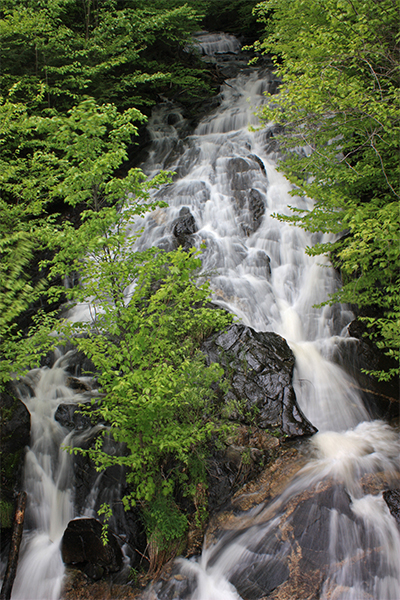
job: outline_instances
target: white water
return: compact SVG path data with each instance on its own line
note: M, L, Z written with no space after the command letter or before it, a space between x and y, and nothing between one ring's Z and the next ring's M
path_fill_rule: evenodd
M353 314L344 307L312 308L337 288L337 276L322 258L316 259L305 255L305 247L321 239L273 219L272 212L288 213L288 204L302 207L312 205L309 201L289 196L290 185L275 169L276 149L268 147L268 127L257 133L248 131L248 124L259 124L252 111L263 102L262 94L268 87L271 75L248 70L223 85L221 106L212 114L202 120L194 134L182 143L178 133L186 125L178 110L167 103L155 110L149 125L154 147L144 167L149 176L162 168L174 169L180 176L161 192L170 206L146 217L144 234L137 244L137 249L154 245L169 248L172 241L172 223L183 206L190 209L199 229L192 239L197 246L204 241L207 247L203 255L203 273L211 281L215 301L235 313L242 322L258 330L277 332L288 340L296 357L295 388L298 401L303 411L320 432L313 439L313 458L281 497L270 507L260 507L244 518L244 532L233 541L223 539L215 546L207 547L198 561L182 563L182 573L193 575L197 583L192 600L237 600L240 596L231 582L259 561L264 570L272 569L277 558L288 561L289 546L275 541L283 509L290 498L328 478L343 485L352 499L351 510L360 518L356 523L334 509L330 511L329 537L326 541L332 567L321 591L321 598L334 600L396 600L400 599L399 533L381 495L364 495L360 481L362 475L382 470L395 476L399 449L397 434L382 422L370 422L360 396L343 370L329 360L330 347L344 332ZM52 417L63 398L72 403L81 399L65 386L65 372L60 362L53 369L33 372L35 395L24 399L32 415L32 443L27 455L26 488L30 501L19 568L12 598L27 600L57 600L60 594L64 569L60 556L59 545L64 530L73 513L69 455L59 452L60 445L70 442L66 432ZM380 546L381 564L372 586L366 587L363 575L353 558L368 547ZM231 37L222 40L198 37L205 52L238 51ZM266 209L260 226L255 230L249 203L250 196L260 200ZM90 317L87 307L81 306L73 318ZM258 544L263 547L262 559L253 549ZM132 224L132 232L144 224Z
M155 245L168 248L171 241L171 224L183 206L190 209L198 228L193 240L197 246L205 242L207 247L202 256L204 274L211 282L215 301L237 315L243 323L263 331L275 331L287 339L296 357L294 385L298 402L304 413L320 432L312 440L314 457L272 506L262 507L243 517L244 533L232 540L229 534L215 545L205 547L198 561L181 561L181 573L197 584L191 600L237 600L240 596L231 582L260 567L265 572L273 568L278 558L288 562L290 546L276 542L284 508L291 498L328 480L336 482L351 499L350 510L360 519L354 520L332 507L325 543L331 565L319 596L325 600L398 600L400 596L400 535L381 493L364 494L360 479L379 471L398 481L400 448L397 433L382 421L371 422L354 382L340 367L329 360L334 346L347 338L346 326L354 316L345 306L313 308L337 289L339 281L326 259L306 256L305 248L325 238L292 227L273 218L272 213L288 214L288 204L302 208L311 207L311 201L289 196L290 185L276 169L276 151L268 146L268 127L257 133L249 131L248 124L257 125L253 110L263 102L262 94L269 86L269 74L247 71L223 85L221 106L201 122L175 160L171 159L177 134L166 122L171 106L158 107L149 125L156 146L145 167L150 175L166 165L181 176L162 193L170 207L147 217L144 235L136 247ZM253 232L248 200L254 190L266 206L261 226ZM359 558L375 551L379 551L378 565L370 566L374 574L368 577L362 567ZM263 548L262 558L251 549L258 544ZM174 587L170 594L162 597L179 598ZM270 258L270 276L266 267L265 254ZM204 44L204 52L217 51ZM241 203L240 212L234 207Z
M53 418L60 403L73 404L89 400L66 386L68 354L57 360L51 369L45 368L32 371L25 377L20 388L21 398L31 414L31 442L26 454L25 465L24 488L27 493L28 499L25 517L25 529L21 545L17 574L12 590L12 600L56 600L60 597L65 568L61 558L60 545L63 534L68 523L75 515L73 505L73 484L72 457L61 447L73 445L73 433L69 432ZM79 437L86 437L86 432Z

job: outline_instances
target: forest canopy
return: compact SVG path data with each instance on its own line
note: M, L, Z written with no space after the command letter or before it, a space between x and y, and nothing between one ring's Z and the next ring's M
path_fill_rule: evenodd
M257 5L256 13L265 26L265 36L254 46L259 52L273 54L281 84L279 94L260 110L261 120L277 122L285 128L280 142L285 154L280 167L295 187L294 193L315 200L312 210L294 210L290 217L277 216L310 231L334 234L329 242L317 244L308 249L309 255L327 254L342 274L343 286L329 301L350 303L359 307L369 335L394 361L385 372L375 373L380 378L386 379L398 372L400 337L400 269L399 218L400 174L399 151L400 129L399 96L400 58L398 18L400 6L396 0L268 0Z

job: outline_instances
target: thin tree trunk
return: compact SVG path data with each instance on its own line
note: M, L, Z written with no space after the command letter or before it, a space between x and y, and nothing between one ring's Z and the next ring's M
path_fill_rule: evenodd
M11 542L7 567L3 582L2 588L0 594L0 600L9 600L11 596L12 587L15 579L18 562L19 550L22 537L25 512L27 497L26 492L20 492L17 497L16 508L14 518Z

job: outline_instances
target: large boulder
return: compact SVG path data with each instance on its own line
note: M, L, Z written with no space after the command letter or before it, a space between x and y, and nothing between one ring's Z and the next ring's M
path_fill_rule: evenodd
M61 546L62 559L66 565L74 565L82 570L94 579L99 579L104 573L112 573L120 570L123 563L123 558L121 550L116 537L108 530L108 541L104 545L101 537L102 529L102 524L95 519L89 518L82 518L70 521L63 535Z
M224 332L213 335L204 342L201 349L205 354L209 364L217 362L223 367L231 387L224 397L224 401L233 419L248 425L254 425L291 438L312 435L316 430L302 413L296 402L292 381L295 358L286 341L277 334L268 332L257 332L250 328L241 324L233 324Z

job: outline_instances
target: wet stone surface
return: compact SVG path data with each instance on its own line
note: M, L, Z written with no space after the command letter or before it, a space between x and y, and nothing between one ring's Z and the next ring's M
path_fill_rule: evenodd
M102 529L102 525L98 520L87 518L83 518L70 521L64 533L61 546L62 558L65 564L70 565L76 565L87 573L88 576L94 579L100 579L104 572L114 572L120 570L123 562L122 555L119 545L114 535L108 530L108 542L105 546L101 538Z
M206 355L208 363L218 362L224 369L231 382L231 388L225 396L225 402L230 405L233 418L250 425L254 423L259 427L272 429L289 437L306 436L315 433L316 429L309 423L297 405L292 383L294 356L285 340L275 333L257 332L247 326L234 324L224 333L214 335L203 343L202 350Z
M25 459L25 449L30 443L31 416L28 410L23 402L17 398L12 385L8 384L0 396L0 453L1 457L0 470L0 483L2 504L1 541L1 549L9 540L9 536L5 529L10 526L14 508L14 494L21 490L24 459ZM25 385L27 395L33 395L33 391Z
M178 246L182 246L183 248L188 249L193 245L191 240L191 236L198 230L195 220L188 207L182 207L180 211L179 216L172 224L173 236L176 238Z
M399 530L400 528L400 489L395 490L388 490L383 493L383 497L392 515L395 519L397 523Z

